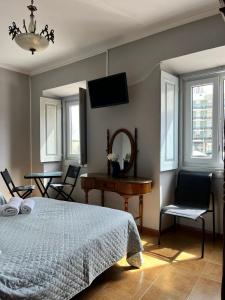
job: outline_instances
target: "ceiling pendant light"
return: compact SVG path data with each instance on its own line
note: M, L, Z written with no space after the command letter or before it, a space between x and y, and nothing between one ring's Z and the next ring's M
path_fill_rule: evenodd
M225 0L219 0L220 4L220 6L219 10L222 16L223 16L224 22L225 20Z
M31 0L31 5L27 6L27 7L31 13L30 14L30 22L28 28L26 27L25 20L23 20L23 28L25 31L23 34L21 31L14 21L10 27L9 25L9 35L12 36L12 40L16 39L15 40L15 41L19 46L25 50L29 50L33 54L37 51L41 51L47 48L49 44L50 40L53 44L54 42L54 29L49 32L47 24L44 29L39 33L36 33L36 21L34 17L34 11L37 11L37 7L33 5L33 0Z

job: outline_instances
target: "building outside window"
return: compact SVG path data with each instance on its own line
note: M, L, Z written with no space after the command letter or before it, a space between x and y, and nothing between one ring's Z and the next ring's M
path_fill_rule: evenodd
M202 85L198 86L192 87L192 116L193 114L192 121L192 142L193 140L192 147L192 157L212 156L212 114L213 92L213 85Z

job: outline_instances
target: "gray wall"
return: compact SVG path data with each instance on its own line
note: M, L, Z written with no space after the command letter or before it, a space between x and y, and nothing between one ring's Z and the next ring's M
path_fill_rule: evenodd
M29 183L23 179L23 176L30 171L30 127L30 107L29 84L29 77L21 74L3 69L0 68L0 142L0 170L7 168L9 169L16 184ZM2 178L0 178L0 191L4 193L8 197L9 195Z
M223 20L219 15L185 25L109 50L109 69L111 74L122 71L127 72L128 77L130 100L129 104L116 107L91 110L88 102L88 171L106 172L106 129L115 130L121 127L127 128L133 132L134 127L138 127L138 175L152 178L154 183L153 192L144 198L144 226L158 229L158 223L160 204L160 170L159 166L160 160L160 69L158 64L150 76L151 71L160 61L179 56L223 45L225 44L225 28ZM33 170L39 170L43 167L40 162L39 127L39 100L43 90L83 80L88 80L100 77L105 75L105 53L88 59L37 75L32 77L32 129L33 143L32 147L33 159ZM107 193L107 205L113 207L122 207L122 203L118 196ZM137 212L137 202L134 198L131 202L131 212ZM94 203L99 203L99 194L92 192L91 197Z

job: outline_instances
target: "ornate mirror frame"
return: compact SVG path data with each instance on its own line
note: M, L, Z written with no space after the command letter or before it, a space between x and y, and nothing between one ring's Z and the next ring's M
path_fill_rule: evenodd
M110 138L110 132L108 128L107 131L107 155L111 153L112 153L113 145L113 143L115 139L118 134L122 133L126 134L129 139L131 146L131 157L128 165L127 165L126 169L122 170L121 171L120 175L121 177L125 177L126 175L131 169L133 166L133 171L134 177L137 177L137 128L135 128L134 138L132 135L129 130L122 128L117 130L116 130ZM108 175L112 174L111 173L111 165L109 159L108 161Z

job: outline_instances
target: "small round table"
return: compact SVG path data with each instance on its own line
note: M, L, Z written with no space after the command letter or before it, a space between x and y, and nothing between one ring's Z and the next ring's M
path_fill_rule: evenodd
M43 198L46 194L49 199L48 191L47 193L49 187L51 183L53 178L61 178L62 176L62 172L60 171L57 171L53 172L45 172L31 173L24 176L25 179L34 179L35 182ZM43 181L44 179L48 179L48 182L46 186L44 185Z

